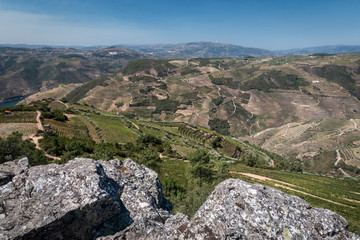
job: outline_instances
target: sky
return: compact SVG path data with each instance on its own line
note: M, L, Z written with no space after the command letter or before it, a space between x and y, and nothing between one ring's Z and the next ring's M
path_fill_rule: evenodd
M208 0L72 0L0 0L0 44L22 44L80 46L131 44L178 43L202 41L207 41L234 44L243 46L277 50L339 44L348 45L360 45L360 0L224 0L220 1Z

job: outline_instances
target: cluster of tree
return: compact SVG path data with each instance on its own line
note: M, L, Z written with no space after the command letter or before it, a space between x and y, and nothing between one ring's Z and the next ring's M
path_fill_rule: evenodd
M154 170L159 170L159 165L160 167L161 160L159 156L160 152L164 156L172 157L176 157L176 152L172 149L170 144L168 142L164 142L160 139L150 134L139 136L135 143L129 142L123 146L123 150L127 151L127 156L133 158L137 163L142 164Z
M195 68L189 67L188 66L181 69L181 75L183 76L192 74L190 75L193 75L200 74L201 72L201 71Z
M216 105L217 106L218 106L223 102L225 98L223 96L219 96L211 101Z
M158 100L155 96L154 98L153 96L152 101L156 107L156 111L155 109L154 113L162 113L160 112L165 111L176 112L177 110L179 105L180 105L179 101L169 99L169 98L161 100Z
M228 177L227 172L220 169L215 170L215 164L212 163L210 154L205 149L200 149L187 155L186 159L190 160L187 166L186 173L187 188L180 187L178 183L172 178L166 178L163 182L164 194L170 201L173 204L175 212L181 212L186 214L192 216L204 202L217 184Z
M146 94L154 90L156 88L154 88L150 86L146 86L146 87L140 89L139 92L145 94Z
M138 83L138 82L142 81L147 83L156 82L158 81L158 79L154 77L145 75L141 76L135 76L129 77L129 79L130 81Z
M151 101L147 98L143 99L142 99L134 103L128 105L131 107L138 107L147 106L151 106Z
M30 165L34 166L35 165L42 165L48 163L48 159L41 150L35 148L35 144L28 140L22 140L22 134L18 132L11 133L7 138L0 138L0 164L5 162L10 161L24 157L28 157Z
M176 153L172 149L169 143L165 142L158 138L152 135L143 135L139 136L135 143L131 142L124 144L114 143L116 144L108 143L96 143L89 139L68 138L63 136L59 136L53 133L51 134L45 134L43 139L40 140L40 146L49 154L53 156L61 157L61 163L64 163L76 157L89 157L95 159L109 160L118 157L124 158L128 157L133 159L137 162L153 169L157 170L161 161L159 154L160 153L165 156L174 157Z
M238 87L238 83L236 82L234 82L232 78L228 78L224 77L218 78L215 77L210 74L208 75L212 83L216 85L224 85L230 88L236 89Z
M262 74L254 79L250 81L246 81L242 83L241 88L243 90L257 89L263 91L270 91L270 89L299 89L299 86L308 86L309 84L305 79L301 78L294 74L283 74L282 71L272 70L270 71Z
M97 144L93 141L88 139L69 138L57 135L53 133L51 134L45 134L43 139L39 141L41 148L47 153L52 156L61 157L61 163L65 163L70 160L76 157L90 157L96 159L100 159L107 160L112 159L117 152L114 144L104 144L106 143Z
M63 122L68 120L67 116L63 114L63 112L59 110L53 110L55 111L50 111L42 112L41 118L42 116L42 118L53 119L58 121L62 121Z
M126 75L135 74L135 73L143 71L148 74L151 74L151 70L153 69L157 72L158 76L167 76L171 70L177 68L176 66L172 64L167 60L163 60L145 59L140 59L131 62L122 69L122 72Z
M210 120L209 120L208 124L209 124L211 130L213 130L223 135L229 135L230 133L229 128L230 130L230 126L227 120L217 119L219 118L215 118Z

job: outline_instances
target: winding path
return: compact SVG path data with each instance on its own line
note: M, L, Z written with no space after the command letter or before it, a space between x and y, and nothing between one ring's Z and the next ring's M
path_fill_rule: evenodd
M337 166L342 159L340 154L339 149L336 150L337 156L337 160L334 165L335 166Z
M339 149L336 150L337 156L337 160L334 165L336 167L339 163L342 159L343 160L341 157ZM348 177L353 178L341 168L337 169L345 176L343 177Z
M39 140L43 138L43 136L38 136L37 134L33 134L35 135L30 136L30 139L34 142L36 149L42 150L41 149L39 145ZM39 130L44 131L44 128L42 123L40 119L41 115L41 112L37 110L37 115L36 119L37 123L37 126ZM51 158L58 160L62 160L61 159L60 157L50 155L45 152L44 151L45 156Z
M353 120L355 119L350 119L350 120L354 125L354 129L358 129L357 123Z
M38 129L42 131L44 131L44 128L40 119L41 115L41 112L37 110L36 113L37 111L37 118L36 116L37 125Z

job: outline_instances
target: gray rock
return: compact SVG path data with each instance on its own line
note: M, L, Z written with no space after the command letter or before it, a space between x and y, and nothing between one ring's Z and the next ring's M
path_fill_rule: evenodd
M258 185L250 184L240 180L230 179L220 183L192 219L181 213L175 215L171 214L171 206L162 194L162 188L155 172L128 159L124 160L99 161L77 158L64 165L51 165L31 167L22 171L9 170L13 175L12 179L0 187L0 239L100 239L104 240L121 239L284 239L360 239L357 235L347 231L347 223L344 218L326 209L314 208L300 198L286 194L278 190Z
M0 186L4 185L11 181L11 180L14 176L19 174L23 172L30 167L29 164L28 160L26 157L18 160L17 160L6 162L0 165Z
M184 224L178 229L181 233L178 236L183 239L340 239L360 239L359 237L354 234L347 231L347 223L345 219L339 215L329 210L320 208L313 208L305 201L298 197L286 194L279 190L262 186L257 184L252 184L236 179L228 179L218 185L214 191L208 198L195 215L189 222Z
M58 165L54 164L32 167L13 177L11 181L0 187L0 239L92 239L96 237L113 234L142 219L148 219L155 222L164 222L170 215L168 202L162 197L161 186L155 172L142 166L137 165L130 160L97 161L90 159L75 159L64 165Z

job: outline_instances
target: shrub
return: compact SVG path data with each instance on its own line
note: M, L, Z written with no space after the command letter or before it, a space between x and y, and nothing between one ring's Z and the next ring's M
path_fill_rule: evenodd
M47 158L44 153L34 147L36 145L29 140L22 140L22 133L14 132L5 139L0 138L0 164L5 162L10 161L24 157L28 157L30 165L34 166L35 165L47 164L48 162Z
M218 98L212 100L213 103L217 106L218 106L222 103L225 98L221 96L216 97Z
M213 130L223 135L228 135L231 133L229 132L230 126L227 120L217 119L219 118L215 118L210 120L209 120L208 124L209 124L211 130Z

